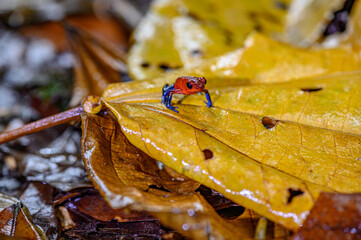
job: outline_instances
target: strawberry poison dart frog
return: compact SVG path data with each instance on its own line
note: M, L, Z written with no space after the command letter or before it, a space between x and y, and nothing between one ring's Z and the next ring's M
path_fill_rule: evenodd
M181 76L176 79L175 83L170 85L166 84L163 88L162 99L162 103L164 103L167 108L174 111L178 113L179 112L175 109L178 107L172 107L171 105L172 95L175 94L191 95L199 93L204 92L206 97L207 101L204 101L207 105L208 108L213 106L212 105L211 99L207 89L205 89L206 79L203 77L197 78L199 77L189 76Z

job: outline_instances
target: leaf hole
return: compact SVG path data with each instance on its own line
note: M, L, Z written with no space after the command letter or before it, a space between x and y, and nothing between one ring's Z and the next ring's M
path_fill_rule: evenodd
M224 31L225 40L225 44L229 46L230 45L231 45L233 40L233 36L232 32L228 31L230 30L225 29L224 29L223 33Z
M147 62L144 62L140 65L142 66L140 67L147 68L151 65Z
M290 204L294 197L296 197L302 195L304 192L302 190L298 189L294 190L296 189L289 188L288 190L289 194L289 196L287 200L287 204Z
M193 19L193 20L202 21L202 20L197 14L192 12L188 12L187 15L189 17Z
M164 71L167 71L171 69L171 67L170 67L166 64L159 64L158 67Z
M203 152L205 160L207 160L213 158L213 152L212 151L208 149L204 149Z
M201 50L197 49L196 49L192 51L191 50L191 55L195 57L201 57L203 54Z
M301 88L302 91L307 93L319 91L323 89L322 87L318 88Z
M272 119L268 117L263 117L262 119L262 123L267 129L271 129L276 126L279 121L279 120Z
M251 12L248 12L249 18L251 18L253 21L256 17L257 19L257 14L253 11L249 11Z
M279 1L275 1L275 6L280 9L285 10L289 9L288 8L288 6L283 2Z
M158 66L161 70L165 71L169 71L180 68L182 67L178 66L172 67L164 63L160 63Z
M260 24L255 24L254 29L259 32L262 32L263 28Z

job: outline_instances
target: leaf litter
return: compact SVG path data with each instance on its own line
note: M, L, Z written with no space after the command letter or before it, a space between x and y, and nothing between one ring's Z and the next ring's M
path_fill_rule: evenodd
M322 191L349 193L358 192L358 182L354 180L359 167L358 156L358 72L345 72L358 70L360 65L358 55L354 48L358 43L350 38L351 47L344 44L329 50L319 46L308 49L300 49L274 40L277 36L261 29L255 29L261 33L242 33L247 39L243 48L234 50L223 56L217 56L230 49L214 52L188 48L177 34L189 28L189 35L183 39L200 40L192 37L192 30L207 33L221 29L206 20L210 15L201 11L197 17L174 11L187 1L165 1L165 5L152 5L158 14L174 19L175 45L182 62L171 71L167 62L156 63L161 71L168 71L163 76L149 80L126 84L112 84L103 92L104 103L109 109L102 111L99 116L83 115L83 133L82 146L84 160L90 177L112 207L130 207L137 210L144 210L187 237L200 238L230 238L236 236L229 229L237 226L245 237L254 238L254 230L238 224L235 220L222 219L199 193L200 182L216 190L234 202L229 204L240 212L238 219L247 216L248 208L242 213L243 207L249 208L290 229L299 229L319 195ZM178 96L176 100L181 114L175 115L159 104L161 86L183 73L206 77L216 107L208 110L201 105L201 98L197 96L185 97ZM257 236L265 236L262 232L270 225L262 217L257 226ZM120 141L133 150L125 149L122 154L116 151L120 146L114 142L121 134L125 134ZM131 164L126 159L145 159L150 166L150 177L142 162ZM133 76L138 79L151 78L154 72L138 72L144 75L135 76L133 70ZM284 237L285 231L275 225L274 232ZM282 20L269 29L279 29L285 24ZM152 66L153 61L142 62L141 68ZM198 208L180 199L199 202ZM288 9L289 2L277 6L281 9ZM212 40L215 45L221 42L222 38ZM194 7L191 3L186 3L189 11ZM258 59L254 57L265 53L266 57ZM182 209L173 210L177 203ZM119 123L112 122L113 114ZM136 174L129 176L127 169ZM120 164L116 158L126 160ZM100 160L110 160L102 165ZM86 129L95 122L102 122ZM188 210L197 212L195 217ZM189 50L193 56L187 56ZM265 49L257 48L266 45ZM129 151L127 156L121 155Z

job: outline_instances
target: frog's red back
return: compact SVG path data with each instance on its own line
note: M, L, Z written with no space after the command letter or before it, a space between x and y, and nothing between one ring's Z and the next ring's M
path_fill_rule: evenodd
M192 76L181 76L176 79L174 86L175 90L181 93L181 94L190 95L200 93L205 88L206 80L204 77L200 77L200 78Z

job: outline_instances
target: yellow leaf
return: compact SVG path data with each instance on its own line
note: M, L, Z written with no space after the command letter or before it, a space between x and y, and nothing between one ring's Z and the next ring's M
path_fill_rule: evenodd
M137 92L135 87L134 92L124 84L117 86L126 88L129 93L114 98L104 95L105 102L115 115L125 135L130 142L150 156L162 162L179 172L203 184L220 192L230 199L288 228L295 229L301 225L321 191L334 191L348 193L361 191L361 180L359 180L361 147L361 117L360 72L355 72L278 84L227 88L227 87L209 88L215 107L208 109L203 102L204 96L190 96L179 98L177 106L180 113L174 113L159 103L161 89L155 94L153 89ZM263 120L264 116L275 119L274 126L268 126ZM209 159L203 152L210 150L213 156Z
M180 56L184 68L188 69L192 67L194 63L202 59L220 55L224 53L234 49L234 47L229 42L230 40L224 32L224 29L221 29L213 24L207 23L203 23L194 19L190 17L183 16L181 17L174 18L172 23L174 34L174 44Z
M130 74L137 80L148 79L157 76L165 71L184 67L187 69L193 65L193 63L201 59L207 59L224 53L242 46L247 35L254 29L267 35L275 36L283 31L284 21L287 12L288 0L275 2L266 0L248 1L236 1L232 0L220 1L215 0L209 1L173 0L159 1L153 3L151 10L141 21L134 34L135 43L130 51L128 61Z
M164 72L164 68L178 68L182 66L179 54L176 50L173 43L173 33L171 29L171 22L168 17L155 14L149 13L142 20L134 33L134 38L136 43L129 52L128 61L128 69L130 74L136 79L144 79L148 77L150 78L159 75Z
M199 184L188 179L177 180L171 179L164 174L160 174L161 170L157 166L154 160L128 142L117 123L108 114L97 116L88 114L82 116L83 135L82 140L82 155L90 177L112 208L122 208L127 206L134 210L145 211L158 218L164 225L172 228L183 235L192 239L251 239L253 235L253 229L250 225L251 216L242 216L242 221L226 220L219 216L209 203L205 200L199 192L194 192L195 188L198 188ZM156 185L171 190L171 192L154 189L149 186ZM179 191L183 189L188 191Z
M351 47L345 46L329 49L316 48L302 49L278 42L260 34L254 33L247 38L245 47L228 53L221 56L209 59L196 64L189 70L181 70L168 73L152 80L136 82L124 85L112 84L106 89L103 95L106 99L112 99L130 97L134 92L138 99L141 94L158 93L165 83L172 83L178 76L185 75L205 76L208 80L207 87L213 88L254 84L291 81L308 77L321 76L327 74L336 73L361 69L361 61L358 53L352 51Z
M271 39L260 34L253 34L246 39L245 43L245 47L226 54L220 57L208 60L195 67L193 71L197 74L207 77L222 77L243 79L244 83L267 83L288 81L302 78L346 71L357 70L361 68L361 63L359 55L355 52L353 52L351 47L343 46L329 49L319 48L312 48L304 49L291 46Z

